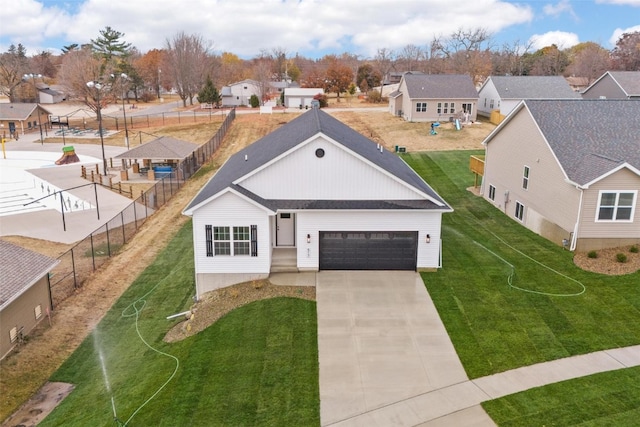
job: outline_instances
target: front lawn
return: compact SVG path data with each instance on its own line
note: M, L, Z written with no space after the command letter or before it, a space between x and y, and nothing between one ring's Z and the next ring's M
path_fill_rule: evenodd
M538 236L466 189L473 185L473 175L468 168L470 155L481 152L446 152L407 154L404 159L440 193L454 209L454 213L443 215L443 268L436 273L424 273L422 277L470 378L475 378L532 364L606 349L640 344L640 272L622 276L607 276L583 271L572 263L572 253ZM636 425L640 412L640 367L610 372L531 390L482 404L500 426L563 425Z
M319 425L319 399L316 314L315 302L291 298L278 298L259 301L235 310L204 331L180 342L172 344L163 343L164 334L179 320L166 320L167 316L189 309L194 290L192 234L190 221L156 260L132 285L80 347L49 380L74 383L77 387L41 425L46 426L114 426L114 415L126 425L165 426L291 425Z

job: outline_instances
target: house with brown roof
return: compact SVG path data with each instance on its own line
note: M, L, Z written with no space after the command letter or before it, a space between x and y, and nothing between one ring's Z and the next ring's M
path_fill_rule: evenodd
M629 99L640 100L640 71L607 71L587 88L582 93L583 99Z
M51 112L44 108L40 105L35 103L0 103L0 134L9 136L22 135L26 132L31 131L50 128L49 119Z
M483 197L508 216L533 231L571 250L585 251L640 243L640 213L638 195L640 188L640 153L638 136L640 132L640 102L628 100L523 100L483 142L486 148L484 175L481 191Z
M455 75L447 74L433 75L405 73L401 79L398 90L389 94L389 112L394 115L402 117L408 121L417 122L440 121L449 121L454 118L464 118L472 121L476 121L477 111L478 93L471 78L467 75Z
M52 309L52 304L49 277L49 273L60 261L21 247L4 240L0 240L0 275L1 279L0 294L0 358L4 358L40 322L45 319Z

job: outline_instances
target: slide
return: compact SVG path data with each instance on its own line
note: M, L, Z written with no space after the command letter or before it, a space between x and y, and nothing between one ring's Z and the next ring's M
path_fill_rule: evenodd
M455 127L457 131L461 130L461 127L459 119L455 119Z
M55 165L61 165L75 163L81 161L77 155L73 146L66 146L62 148L63 154L61 158L55 161Z

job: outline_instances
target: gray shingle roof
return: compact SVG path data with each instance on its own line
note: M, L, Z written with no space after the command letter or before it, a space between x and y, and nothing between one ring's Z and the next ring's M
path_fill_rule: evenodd
M180 160L192 154L200 145L193 143L181 140L171 137L164 136L133 148L121 154L114 157L118 159L176 159Z
M640 97L640 71L610 71L609 73L614 80L628 96Z
M32 251L0 239L0 278L0 310L3 309L16 298L27 290L38 280L48 273L60 261Z
M36 108L39 105L35 103L0 103L0 120L26 120L29 116ZM51 114L48 110L40 106L41 111L42 109L42 114Z
M478 98L478 93L471 78L467 75L435 74L431 75L421 74L405 74L403 78L406 83L407 89L407 94L410 99L469 99Z
M440 196L401 159L396 155L385 150L381 153L375 143L328 114L318 109L311 109L293 120L233 155L209 181L184 210L188 210L198 205L228 187L232 188L270 209L274 210L294 205L302 209L317 209L326 208L330 204L338 209L354 208L359 205L361 209L410 208L431 208L450 209ZM377 203L352 201L325 201L306 200L290 201L265 200L238 185L232 183L272 160L318 133L323 134L387 171L406 183L443 204L439 206L432 202L426 203L419 207L412 202L401 207L401 201L378 201Z
M501 99L574 99L581 98L580 94L572 90L565 78L561 76L491 76L490 78L494 85Z
M581 185L587 184L618 167L626 162L635 168L640 169L640 102L632 100L526 100L525 103L568 177L574 182Z

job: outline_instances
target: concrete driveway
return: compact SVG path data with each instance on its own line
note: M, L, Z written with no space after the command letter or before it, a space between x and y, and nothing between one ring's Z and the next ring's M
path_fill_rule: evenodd
M406 407L408 402L416 402L415 397L433 395L434 391L466 393L455 385L469 384L466 374L442 323L419 275L415 272L395 271L323 271L317 274L317 301L320 374L321 426L338 425L416 425L449 414L446 403L437 398L432 408L425 407L418 410L423 416ZM473 418L482 425L495 425L479 406Z

